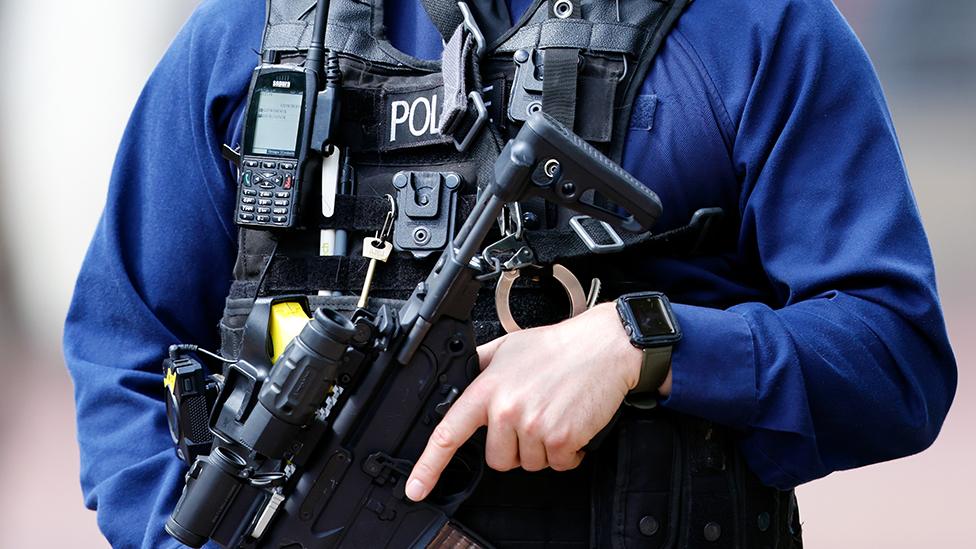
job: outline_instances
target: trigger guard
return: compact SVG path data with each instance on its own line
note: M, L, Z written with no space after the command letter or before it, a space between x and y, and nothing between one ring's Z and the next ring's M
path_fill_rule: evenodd
M453 515L461 504L469 498L477 488L484 474L486 465L484 457L485 449L483 443L473 438L459 448L452 461L460 460L470 467L472 475L462 490L447 494L439 494L436 487L428 497L427 502L439 508L449 515Z

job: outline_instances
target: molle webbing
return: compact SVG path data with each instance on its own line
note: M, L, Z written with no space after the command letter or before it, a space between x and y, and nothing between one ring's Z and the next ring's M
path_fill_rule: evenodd
M550 17L547 0L536 0L515 26L488 47L488 56L506 56L518 50L576 49L590 53L621 56L629 69L620 82L625 84L616 102L610 156L619 161L634 99L664 39L691 0L581 0L581 17L565 19ZM384 38L382 0L332 0L325 48L388 66L437 71L440 63L417 59L397 51ZM310 46L315 0L268 0L267 22L261 52L273 51L302 53ZM446 41L461 18L456 2L448 0L423 0L425 6Z
M545 0L537 0L527 11L525 24L502 35L497 44L489 45L489 49L499 53L508 53L527 48L577 48L609 53L625 53L637 56L654 42L654 34L659 28L669 26L688 2L684 0L668 2L657 0L639 0L612 2L604 0L582 1L584 19L566 19L548 18ZM358 2L351 0L331 0L326 47L356 53L365 58L380 61L392 62L400 58L385 47L377 37L382 24L382 2L375 0ZM268 0L267 23L261 51L306 51L310 45L316 0ZM447 32L441 32L445 42L462 21L461 13L454 1L422 0L423 4L434 21L443 20ZM665 10L676 12L674 19L661 15ZM616 5L620 8L619 20L616 11Z

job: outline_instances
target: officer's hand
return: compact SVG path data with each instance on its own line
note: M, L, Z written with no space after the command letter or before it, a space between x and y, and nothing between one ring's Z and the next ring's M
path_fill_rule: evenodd
M482 372L455 402L432 434L406 485L406 495L417 502L427 496L456 451L479 427L487 425L486 462L493 469L504 471L520 466L531 472L548 467L561 471L577 467L583 456L582 448L611 420L627 393L637 384L642 356L630 343L612 304L602 304L581 315L558 324L509 334L479 348Z

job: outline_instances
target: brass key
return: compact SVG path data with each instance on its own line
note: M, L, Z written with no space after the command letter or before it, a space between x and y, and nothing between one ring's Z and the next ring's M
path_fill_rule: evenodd
M365 238L363 245L363 256L370 259L361 295L357 306L360 308L365 308L368 300L370 287L375 274L376 267L378 262L386 262L391 255L393 248L392 243L375 237Z
M378 262L388 262L394 246L390 240L396 213L396 203L391 195L385 195L390 203L390 208L384 220L383 226L374 237L364 239L362 253L364 257L370 259L362 291L357 306L364 309L368 301L369 292Z

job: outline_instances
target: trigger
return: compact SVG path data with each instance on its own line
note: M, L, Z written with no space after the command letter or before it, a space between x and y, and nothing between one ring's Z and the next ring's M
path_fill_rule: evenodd
M435 412L439 417L443 418L453 404L461 394L457 387L451 386L447 392L446 398L435 406Z

